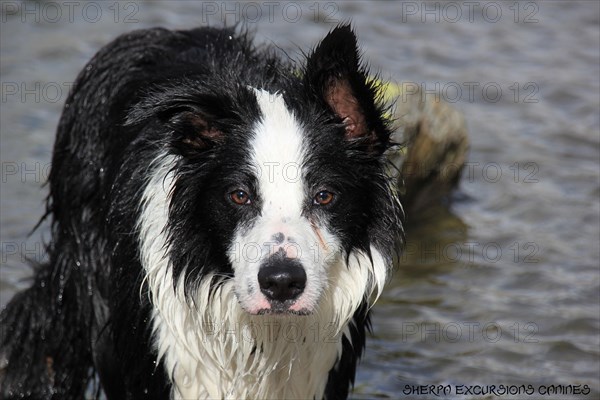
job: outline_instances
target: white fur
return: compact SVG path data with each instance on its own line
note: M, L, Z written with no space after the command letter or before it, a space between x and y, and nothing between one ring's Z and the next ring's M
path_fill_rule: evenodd
M313 313L305 316L253 315L245 311L240 304L246 301L249 308L256 301L250 294L239 293L252 278L256 279L258 264L236 256L234 248L229 251L236 278L223 280L209 298L211 275L203 279L192 302L184 296L183 278L179 280L174 290L171 264L169 259L166 231L171 192L176 178L171 170L177 159L174 155L162 154L152 163L149 180L143 194L138 228L140 237L140 255L154 310L152 316L156 348L174 385L173 396L181 399L221 398L302 399L323 397L328 373L340 356L342 335L349 337L347 324L363 299L375 292L379 295L386 277L387 266L382 256L375 248L371 248L373 264L363 253L352 254L346 266L334 236L324 226L316 227L300 215L300 205L306 200L302 182L291 182L262 175L260 181L261 195L267 198L261 222L246 235L238 234L236 240L241 248L252 241L263 246L273 233L282 232L292 237L304 254L295 254L307 269L307 289L300 299ZM253 144L255 166L261 169L265 161L302 163L303 151L301 129L285 106L281 97L258 91L257 96L265 117L257 129ZM304 251L316 242L318 252Z

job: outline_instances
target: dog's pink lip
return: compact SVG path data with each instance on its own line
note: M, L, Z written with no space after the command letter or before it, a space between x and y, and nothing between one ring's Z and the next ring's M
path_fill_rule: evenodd
M290 305L289 310L295 312L309 312L310 310L311 309L304 304L306 303L305 301L301 301L299 300Z
M268 309L271 307L269 303L266 299L262 299L254 303L252 307L248 307L247 305L241 304L243 309L248 313L252 315L258 315L263 313L263 310Z

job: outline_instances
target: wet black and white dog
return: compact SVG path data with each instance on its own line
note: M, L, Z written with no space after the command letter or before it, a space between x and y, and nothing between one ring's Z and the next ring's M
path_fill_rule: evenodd
M354 32L346 25L333 29L298 68L276 57L272 49L253 47L248 36L229 29L203 28L189 31L143 30L124 35L102 49L81 72L65 105L54 150L48 207L52 230L48 264L38 267L32 287L16 296L2 313L0 391L1 398L21 397L75 399L103 390L110 399L177 398L189 399L208 398L345 398L354 380L356 365L364 347L370 302L381 292L401 228L401 207L387 177L385 152L390 146L390 130L376 88L360 62Z

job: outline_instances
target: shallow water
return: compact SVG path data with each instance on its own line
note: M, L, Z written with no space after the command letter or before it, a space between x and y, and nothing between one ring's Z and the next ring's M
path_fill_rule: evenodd
M274 42L294 58L324 35L337 22L353 19L366 57L386 78L417 83L432 96L440 92L466 115L472 142L469 163L452 204L412 218L406 249L395 275L374 310L374 332L358 374L354 398L482 398L565 398L561 395L545 395L545 389L581 389L576 398L594 399L600 397L600 271L598 267L600 230L600 27L600 3L592 1L517 2L473 2L265 3L123 2L119 3L3 2L1 32L2 111L0 120L2 173L0 197L2 260L0 272L0 305L5 305L31 272L25 259L42 260L45 227L28 236L43 211L44 190L56 125L71 82L85 62L103 45L123 31L159 25L174 28L187 28L226 18L229 23L244 21L257 33L258 42ZM525 385L516 396L478 395L493 385ZM441 392L417 392L417 385L444 385Z

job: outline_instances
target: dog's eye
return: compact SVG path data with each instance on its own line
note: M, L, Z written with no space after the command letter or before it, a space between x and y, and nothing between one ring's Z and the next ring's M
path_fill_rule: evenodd
M229 197L231 201L238 205L246 205L251 204L251 200L249 194L242 190L235 190L229 193Z
M333 200L334 198L334 194L328 191L319 191L315 196L313 200L313 204L323 206L330 204Z

